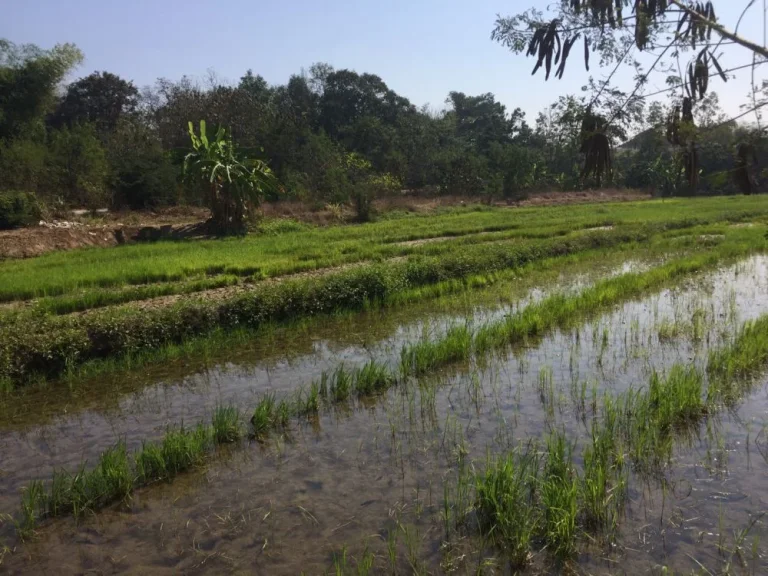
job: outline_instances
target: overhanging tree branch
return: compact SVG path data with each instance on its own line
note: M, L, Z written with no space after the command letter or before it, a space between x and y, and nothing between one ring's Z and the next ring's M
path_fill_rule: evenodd
M715 21L708 19L698 12L682 3L680 0L669 0L669 2L685 11L691 18L695 18L706 25L711 27L722 36L768 59L768 49L741 37L727 29Z

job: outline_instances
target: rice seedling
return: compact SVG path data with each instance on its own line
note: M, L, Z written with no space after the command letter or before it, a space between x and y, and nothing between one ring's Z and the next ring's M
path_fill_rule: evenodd
M517 209L513 212L503 209L450 213L388 220L357 227L335 227L294 231L288 234L254 236L240 240L214 240L198 242L168 242L123 246L118 249L95 249L66 253L54 253L22 262L6 262L0 269L10 280L0 288L0 300L67 294L91 287L106 287L169 282L220 275L250 276L255 272L270 276L381 257L389 257L413 253L438 254L448 249L463 248L478 242L496 241L505 238L550 238L609 223L617 227L616 234L624 227L640 224L672 228L690 227L711 222L753 219L766 212L765 201L758 196L742 199L738 207L731 206L721 198L694 199L664 206L651 202L606 205L607 214L595 214L594 205ZM453 241L404 247L401 242L433 237L452 237ZM612 232L584 234L595 240ZM689 217L692 210L696 210L697 218Z
M478 521L482 531L495 543L503 549L513 569L520 569L528 565L533 547L533 541L539 529L541 521L541 515L534 499L539 470L538 456L532 449L524 453L507 455L489 461L484 472L477 478L476 491L477 501L476 506Z
M223 406L219 405L214 410L212 418L213 438L216 444L231 443L240 439L242 435L242 428L239 411L235 406Z
M265 394L258 402L251 419L254 436L257 438L263 438L269 431L272 427L275 420L275 413L276 403L274 394Z
M615 501L612 496L610 455L606 453L607 449L606 435L593 429L592 438L592 445L585 447L583 454L584 466L583 475L580 480L580 498L584 524L588 529L599 532L607 529L614 516L612 509L616 506Z
M74 474L64 470L55 470L47 489L41 481L34 481L22 491L21 519L17 527L19 534L29 534L38 520L70 514L79 517L86 512L99 509L126 498L137 488L160 480L170 480L176 475L202 463L207 453L216 445L233 442L239 438L242 430L237 409L221 407L216 408L211 427L200 424L193 428L168 429L160 443L143 443L141 448L130 456L123 441L102 452L93 469L88 470L84 462Z
M141 485L145 485L158 480L170 478L167 472L165 460L161 446L153 443L148 443L144 442L140 451L134 457L137 480L137 484Z
M334 552L333 557L334 573L338 576L346 576L348 569L347 554L347 550L346 546L342 546L341 550L338 552Z
M390 574L395 575L397 572L397 544L398 539L397 530L387 530L387 555Z
M46 516L47 510L47 497L43 483L41 481L35 480L23 489L21 501L21 521L17 525L17 531L22 539L31 534L36 524L38 518Z
M472 339L472 334L467 326L455 326L448 329L443 337L438 340L425 340L410 346L403 347L401 354L401 371L405 374L421 375L432 369L449 363L468 359L471 351Z
M360 396L368 396L380 393L390 388L395 379L395 375L384 365L373 360L371 360L355 372L353 378L355 392Z
M461 247L441 256L360 267L318 277L287 279L283 282L257 285L245 293L216 302L192 299L171 307L111 309L75 317L40 317L25 315L17 320L0 320L0 340L6 349L0 356L0 378L9 378L14 385L26 383L37 376L52 380L66 373L80 376L80 368L85 365L90 371L109 371L129 360L135 366L166 356L179 345L218 332L225 334L232 330L253 329L268 323L342 310L356 310L375 302L386 305L387 297L412 288L437 282L543 262L548 258L581 253L650 237L652 227L599 234L599 241L592 235L579 233L574 237L540 240L539 244L507 246L500 244L477 244L470 249ZM668 277L653 282L668 281L715 264L720 260L764 249L766 239L752 230L749 243L742 232L732 234L733 240L717 245L708 252L710 258L688 263L684 270L667 272ZM528 317L527 332L516 332L500 326L475 338L476 348L483 349L483 344L496 347L509 336L516 342L528 337L536 337L575 310L558 318L551 315L552 309L538 318ZM466 357L459 344L453 360ZM638 286L634 296L653 286ZM586 313L591 314L601 304L598 300ZM617 297L609 292L605 306ZM429 369L429 362L421 369ZM5 361L13 356L14 362Z
M169 430L166 434L161 445L161 451L165 465L165 473L169 478L192 467L201 463L205 453L212 444L211 430L200 424L194 428L189 430L182 427L177 430Z
M666 450L675 434L695 424L717 407L703 395L704 372L678 365L665 376L653 374L646 389L634 390L615 399L603 395L602 410L593 424L589 446L585 447L583 473L579 477L572 463L572 449L558 433L549 439L544 460L529 451L491 460L484 473L475 479L475 499L465 473L460 473L455 497L456 507L444 504L446 526L466 520L466 502L474 501L482 530L511 557L514 565L524 566L531 552L544 545L561 560L573 554L578 529L613 534L626 498L625 448L638 463L648 459L646 455ZM204 454L217 444L237 440L240 420L235 409L217 407L210 426L169 431L161 445L147 444L131 459L118 449L102 457L94 471L54 475L49 495L29 497L26 506L33 518L72 512L77 515L128 495L136 486L174 475L201 462ZM358 369L347 369L343 364L311 386L305 398L277 401L274 395L265 396L257 405L251 421L257 437L263 437L273 428L286 426L290 417L319 412L321 401L330 405L361 395L379 394L427 366L434 368L478 353L477 332L461 327L445 337L451 342L442 350L438 339L433 350L422 348L416 354L404 348L400 374L373 360ZM615 284L598 283L593 294L544 299L534 314L522 311L497 323L508 331L499 346L552 327L573 322L587 307L599 311L627 296L669 280L682 268L670 268L667 275L634 276L633 283L621 278ZM722 399L729 387L742 392L747 389L728 380L751 378L768 356L767 319L750 324L726 351L711 354L708 369L712 399ZM553 398L551 373L539 373L539 384L546 396ZM460 470L467 470L465 447L455 441ZM574 391L580 405L585 405L586 387ZM593 413L597 416L597 390L593 394ZM403 397L413 403L414 394ZM446 503L452 494L445 490Z
M367 576L372 573L375 561L375 555L370 550L367 542L366 542L361 556L356 565L358 576Z
M345 369L343 362L337 368L332 375L330 379L330 383L328 390L330 399L335 403L341 403L348 399L353 388L353 373Z
M711 352L708 359L707 372L709 379L709 384L707 392L707 405L722 403L732 405L745 393L751 389L754 377L760 372L768 359L768 315L759 318L755 321L747 322L737 335L733 342L720 349Z
M665 342L670 342L676 340L682 333L682 328L678 322L665 318L658 324L657 331L658 340Z
M312 382L309 387L309 391L300 390L297 400L297 416L309 416L315 414L317 414L320 408L320 385L316 382Z
M540 486L541 504L544 510L542 521L542 529L545 541L556 558L562 561L572 556L575 551L578 509L577 504L578 482L572 461L572 445L566 441L564 432L555 432L547 438L546 457Z
M422 563L420 556L421 538L419 529L415 526L411 525L402 526L404 540L406 547L406 556L410 569L414 575L426 574L426 570Z

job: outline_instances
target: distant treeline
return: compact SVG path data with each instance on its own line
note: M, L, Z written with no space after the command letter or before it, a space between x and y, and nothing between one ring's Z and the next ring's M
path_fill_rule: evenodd
M83 58L74 45L62 45L50 50L0 41L0 207L40 201L49 206L103 206L139 208L180 203L200 203L200 190L181 180L181 163L189 147L188 122L205 119L209 125L227 127L245 154L267 161L280 183L270 199L285 197L317 204L346 202L354 197L354 159L363 158L388 184L388 190L425 189L434 193L517 199L532 190L571 190L593 185L580 177L582 162L579 135L586 105L583 99L562 96L530 125L519 108L509 111L490 93L473 96L451 91L441 111L418 107L389 88L379 76L315 64L283 85L272 85L248 70L237 83L223 83L212 77L203 82L158 80L155 85L140 91L133 83L108 72L95 72L61 88L62 80ZM673 148L666 145L663 133L664 107L656 104L646 108L641 105L611 125L608 132L615 150L614 173L608 185L650 189L665 194L689 194ZM696 193L729 193L737 191L730 177L736 143L745 137L746 129L727 123L699 137L701 183ZM711 120L720 114L716 95L710 95L709 109L699 106ZM758 161L768 160L764 146L757 149ZM629 146L619 147L629 134L638 134Z

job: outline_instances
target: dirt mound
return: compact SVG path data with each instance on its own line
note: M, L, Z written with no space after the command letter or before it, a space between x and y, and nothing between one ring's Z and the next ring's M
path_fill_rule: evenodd
M9 231L0 231L0 259L33 257L55 250L67 250L91 246L112 246L118 243L111 229L95 229L88 227L72 227L68 228L48 227L43 226Z
M66 250L95 246L106 247L134 241L149 241L167 238L189 238L203 235L200 224L208 218L208 210L191 207L175 207L149 212L110 212L102 211L94 214L83 210L77 210L67 214L67 219L59 220L41 221L38 226L8 231L0 231L0 259L25 258L38 256L51 251Z

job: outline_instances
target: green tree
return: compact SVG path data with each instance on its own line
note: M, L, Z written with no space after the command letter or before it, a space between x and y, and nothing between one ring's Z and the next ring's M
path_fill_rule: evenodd
M13 190L23 190L31 192L37 192L45 182L46 176L46 165L47 151L44 144L28 139L19 139L5 142L0 140L0 189Z
M107 185L108 166L105 152L93 126L88 124L79 124L70 128L65 126L58 130L51 131L49 140L47 160L47 185L53 194L60 195L66 204L95 208L99 208L109 204Z
M160 140L150 127L137 118L130 117L121 119L110 136L107 145L107 154L110 171L109 183L114 193L113 204L117 206L126 206L136 209L172 204L177 200L177 181L180 169L172 163L171 155L163 149Z
M43 50L33 45L17 45L5 40L0 40L0 139L23 137L42 140L44 136L44 119L56 104L56 88L68 72L83 60L83 54L72 44L56 45L52 50Z
M138 102L138 91L132 83L108 72L101 72L97 71L70 84L64 96L59 103L52 119L52 123L57 126L66 125L71 126L78 123L91 123L102 134L112 132L116 127L121 118L135 112Z

